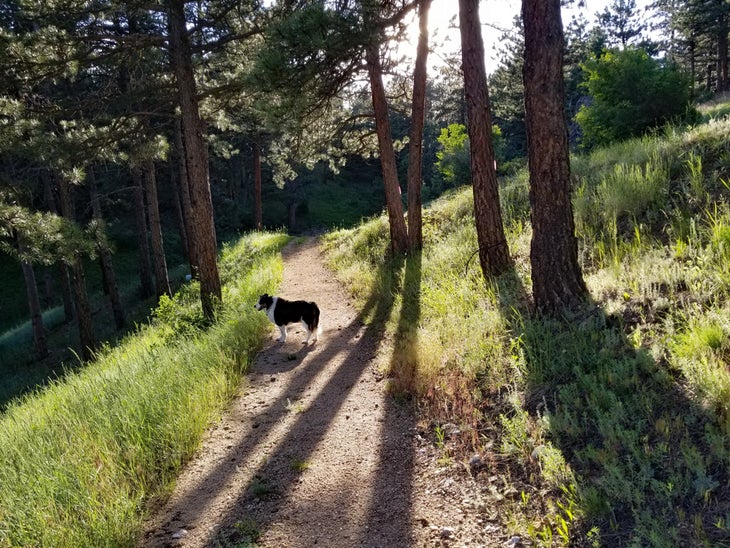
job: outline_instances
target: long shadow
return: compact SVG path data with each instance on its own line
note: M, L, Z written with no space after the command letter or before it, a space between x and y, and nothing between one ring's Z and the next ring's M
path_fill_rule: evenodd
M189 496L183 497L167 509L166 515L171 515L174 522L177 516L201 514L226 487L233 477L240 473L239 464L247 461L265 441L277 424L290 414L290 399L303 392L320 373L319 364L325 363L337 354L338 350L325 339L317 344L326 347L318 354L316 359L298 367L297 373L281 391L281 396L262 408L259 412L250 416L250 422L253 426L249 433L237 446L229 448L228 453L232 458L222 459L217 466L211 468L197 483L201 487ZM357 352L367 352L366 346L374 346L377 339L374 335L377 329L369 328L362 332L363 318L374 312L383 316L390 312L384 308L392 305L392 300L379 299L377 295L372 295L361 313L348 325L342 329L336 337L349 341L357 341L348 353L353 356ZM326 425L346 398L347 393L335 394L325 388L312 406L312 411L301 416L320 416L321 401L331 397L333 405L323 411L321 424L311 427L321 436L326 430ZM305 455L306 451L299 451L298 439L308 426L301 425L301 419L293 427L286 441L279 444L280 452L288 447L297 447L297 454ZM347 368L347 358L336 375L340 381L350 380L352 385L363 369ZM163 538L164 532L155 531L152 537L144 538L145 545L168 545L167 537ZM271 374L289 368L268 364L259 371L263 374ZM235 516L229 516L230 519L222 519L220 530L235 523ZM271 477L272 471L262 468L254 478ZM308 347L300 351L297 358L312 350ZM334 377L328 383L328 387L333 384ZM275 460L272 454L270 461Z
M655 360L645 348L636 348L627 337L630 328L620 319L607 316L601 308L589 302L585 314L569 321L549 319L524 312L525 292L508 277L510 286L501 305L506 316L514 316L514 308L520 309L523 324L511 326L521 334L526 361L527 375L526 406L529 412L547 418L551 443L561 451L575 477L576 493L562 493L567 500L579 501L586 515L574 522L567 511L560 516L570 525L571 546L591 545L592 541L611 546L730 546L730 442L717 417L689 397L664 360Z
M221 460L217 466L211 468L204 477L199 479L198 484L203 491L199 490L177 501L175 505L168 509L168 514L174 516L186 514L196 515L203 512L239 471L239 463L244 462L259 448L277 424L290 413L289 407L290 399L303 392L320 372L317 364L332 358L334 351L326 349L320 353L317 361L310 361L305 368L301 366L297 374L281 392L281 396L273 401L267 406L262 406L260 411L249 418L253 427L248 435L244 438L238 446L229 448L228 453L232 458ZM342 336L355 340L360 330L361 322L358 318L342 330ZM276 368L265 367L261 372L271 374L277 372Z
M394 348L390 363L391 395L385 398L385 419L376 480L372 488L372 496L366 522L372 526L364 530L358 546L413 546L412 529L412 500L415 449L412 431L415 426L415 413L406 396L411 393L418 366L418 325L420 318L420 295L422 256L420 252L408 254L405 260L405 269L401 291L402 300L399 318L393 343ZM383 536L376 525L381 523L394 523L398 525L388 538ZM399 265L394 263L394 270L400 270Z
M230 513L221 520L221 525L212 538L229 539L236 525L250 516L249 508L258 505L255 522L258 529L265 530L276 520L279 504L299 481L300 471L291 466L292 462L306 462L313 453L329 429L330 425L365 369L371 365L368 360L351 360L354 356L374 355L381 336L383 323L390 314L393 304L393 291L389 290L394 281L387 262L381 266L378 276L385 282L386 289L372 294L355 322L342 331L339 337L353 341L358 333L362 333L360 339L352 346L343 362L312 403L306 413L302 413L266 461L255 472L253 481L241 492ZM317 501L307 516L308 526L323 520L332 521L338 518L334 515L322 515L314 506L328 508L334 512L345 512L362 493L350 493L344 485L342 491L336 496L339 500ZM388 546L403 546L402 534L406 524L402 527L388 527L388 532L398 535L380 539ZM277 491L260 497L256 492L259 483L276 476ZM378 535L379 528L368 522L364 536ZM384 441L391 437L388 428L389 416L386 417L381 437ZM333 356L331 351L327 350L318 356L318 361L325 362ZM361 327L364 318L369 318L369 322L363 333ZM336 545L346 545L352 541L343 539ZM245 458L246 448L242 448L241 458ZM361 366L353 367L359 361Z

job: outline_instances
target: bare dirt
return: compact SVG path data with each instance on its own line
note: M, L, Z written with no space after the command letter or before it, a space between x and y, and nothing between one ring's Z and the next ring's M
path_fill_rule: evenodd
M303 243L291 243L284 251L284 279L278 294L286 298L316 301L321 310L323 332L318 342L304 347L304 328L290 326L287 342L277 343L278 329L271 325L271 338L257 357L240 393L219 422L210 428L199 451L183 470L169 499L150 518L139 547L231 547L235 546L288 547L398 547L443 546L466 547L515 545L518 539L507 537L489 500L494 497L496 477L476 482L471 471L480 461L472 459L472 465L452 461L445 465L442 453L435 447L432 429L420 423L414 405L388 396L378 361L383 336L375 325L365 325L344 290L325 266L316 239L308 239Z

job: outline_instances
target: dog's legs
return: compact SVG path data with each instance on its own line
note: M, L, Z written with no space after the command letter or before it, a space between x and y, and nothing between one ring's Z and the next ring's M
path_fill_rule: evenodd
M281 335L279 339L277 340L280 342L285 342L287 338L287 333L286 326L278 326L280 330Z
M301 322L306 332L306 339L304 343L303 344L307 345L309 342L312 333L309 329L308 325L307 324L303 319Z

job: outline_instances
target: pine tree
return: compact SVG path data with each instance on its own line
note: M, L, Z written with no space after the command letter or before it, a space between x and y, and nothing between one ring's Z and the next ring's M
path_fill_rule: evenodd
M557 315L580 306L588 293L579 266L570 192L570 172L568 138L564 106L563 51L564 46L559 0L523 0L522 9L525 32L524 83L530 181L531 218L533 231L530 255L534 301L537 309L548 314Z
M474 211L481 268L485 277L497 276L507 271L512 265L502 221L495 165L495 156L491 136L491 118L484 57L484 49L478 10L478 0L459 0L459 15L466 103L471 154L471 172L474 201Z

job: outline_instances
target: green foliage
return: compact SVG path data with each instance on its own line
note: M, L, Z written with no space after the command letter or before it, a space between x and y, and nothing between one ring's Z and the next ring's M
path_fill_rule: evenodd
M706 102L698 106L698 111L702 117L703 121L707 122L714 119L722 119L730 116L730 93L726 92L717 96Z
M388 262L374 274L386 251L387 223L381 218L328 237L328 252L339 273L364 305L372 295L388 291L394 304L384 322L391 343L382 364L393 378L411 372L410 389L434 424L458 423L466 443L493 457L489 474L507 478L506 492L521 493L521 500L494 503L509 528L537 544L669 546L684 545L722 545L727 542L730 507L724 494L730 475L730 377L727 370L730 353L729 284L730 208L726 184L727 124L717 120L708 125L615 144L572 161L578 189L576 215L585 279L598 307L573 322L550 321L529 312L529 226L525 212L525 174L501 182L508 237L517 270L494 283L485 283L468 262L476 247L468 189L440 198L424 211L425 243L416 276L408 272L408 262ZM408 315L408 344L404 344L401 317ZM460 459L450 448L449 459Z
M0 250L21 260L36 263L51 264L60 260L69 260L78 252L92 256L95 252L95 241L84 233L77 224L50 213L34 212L12 201L6 201L7 196L0 193ZM22 252L18 250L16 239L19 235L24 243Z
M451 188L471 183L471 172L469 139L466 128L463 124L453 123L442 129L437 139L440 147L436 153L437 161L435 165L437 171L440 175L443 184L438 193L445 188ZM500 128L494 124L492 128L492 140L496 164L500 164L503 157L504 141Z
M466 131L466 127L462 124L451 124L447 127L441 129L441 132L437 140L442 148L436 153L437 159L436 167L447 185L452 187L469 183L470 179L470 159L468 141L468 135Z
M590 59L582 65L587 75L585 87L592 99L591 103L582 107L576 117L583 134L582 146L590 148L641 135L670 121L693 120L696 116L690 106L691 92L688 79L675 66L652 59L644 50L628 48L623 50L608 50L599 59Z
M223 252L222 263L232 265L241 262L247 265L224 286L225 304L214 324L204 329L189 321L190 312L175 312L176 305L185 310L198 305L197 298L186 289L164 304L156 319L114 349L107 349L89 366L12 405L0 420L0 546L131 546L137 542L145 500L162 492L195 449L206 427L236 392L241 376L255 353L266 328L266 319L250 305L262 291L272 292L282 272L278 251L287 239L285 235L253 234ZM182 325L186 328L176 336L172 331Z
M609 42L613 45L626 47L626 45L634 42L645 31L648 26L641 15L637 12L635 0L614 0L610 5L605 8L603 12L597 14L597 20L601 28L606 34Z

